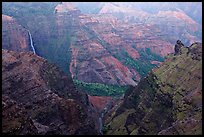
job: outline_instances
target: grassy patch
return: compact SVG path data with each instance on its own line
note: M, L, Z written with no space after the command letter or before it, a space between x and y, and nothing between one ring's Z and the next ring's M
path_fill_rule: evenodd
M108 85L97 83L86 83L75 79L74 82L77 88L84 90L90 95L95 96L120 96L124 94L128 87L129 86L122 86L112 85Z
M107 133L108 134L128 134L124 126L125 126L126 118L127 120L128 115L135 112L135 110L133 109L127 109L125 112L120 115L119 115L112 120L110 124L106 125L110 128L109 129Z

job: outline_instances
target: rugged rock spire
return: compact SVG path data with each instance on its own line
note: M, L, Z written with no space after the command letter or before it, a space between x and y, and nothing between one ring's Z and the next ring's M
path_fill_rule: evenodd
M181 47L184 47L184 44L179 40L177 40L174 50L175 50L175 54L173 55L179 55L183 52L181 52Z

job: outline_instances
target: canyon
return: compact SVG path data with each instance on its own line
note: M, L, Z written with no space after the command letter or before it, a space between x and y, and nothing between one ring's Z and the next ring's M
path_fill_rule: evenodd
M44 4L39 3L38 12L29 13L29 6L23 3L9 5L9 3L5 3L5 13L11 14L20 23L28 29L32 35L34 42L35 49L38 51L38 55L48 59L51 63L55 63L74 79L88 83L99 83L109 85L116 85L120 86L133 85L137 85L141 78L145 77L152 68L159 64L155 62L163 62L166 55L173 52L174 45L176 40L180 39L187 45L191 44L195 41L201 41L200 33L201 25L188 16L183 11L179 10L160 11L156 14L152 14L144 10L141 10L126 6L120 3L106 3L96 4L96 8L99 7L98 13L92 14L83 13L82 7L77 7L77 3L66 2L58 3L53 2ZM18 12L23 13L17 6L23 6L28 12L30 16L19 16L8 8L14 6ZM30 7L36 7L37 3L30 3ZM44 11L43 6L49 6L48 10ZM45 12L45 15L41 14L39 11ZM35 27L37 23L39 27Z
M200 3L185 3L181 4L175 3L145 3L96 2L92 3L74 2L2 2L2 84L3 134L14 134L73 135L98 135L121 134L128 135L157 134L161 135L170 134L201 134L202 113L202 65L202 25L200 17ZM189 12L193 10L186 5L196 8L193 12Z
M172 54L159 68L155 68L149 73L147 77L141 80L138 85L125 93L124 101L118 103L118 107L113 107L105 116L105 126L104 130L105 134L110 135L177 135L202 134L202 43L194 43L187 48L182 45L180 41L176 43L180 46L180 53L176 54Z

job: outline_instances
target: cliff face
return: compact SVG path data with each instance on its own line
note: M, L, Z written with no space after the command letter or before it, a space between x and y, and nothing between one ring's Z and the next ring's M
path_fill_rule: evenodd
M177 38L184 40L187 40L183 43L191 43L194 41L199 41L199 39L196 35L200 29L200 25L183 12L180 10L161 11L155 14L150 14L144 11L131 8L126 5L122 5L118 3L104 3L104 4L98 14L75 14L75 12L70 12L70 20L71 22L75 21L76 28L72 28L74 33L74 37L71 37L72 41L70 46L72 50L72 57L70 65L70 70L72 77L82 81L90 83L91 82L125 85L136 85L140 78L146 76L147 72L157 65L150 62L154 61L163 62L163 57L173 52L173 45ZM65 9L67 3L63 3ZM66 9L70 11L70 7Z
M18 22L30 30L33 38L35 48L39 56L41 56L56 64L73 78L88 83L98 83L114 85L135 85L139 82L141 78L145 77L150 70L164 61L165 56L174 51L174 43L178 38L185 42L184 44L200 40L201 25L197 23L189 16L181 10L172 9L160 7L156 13L151 13L143 9L135 8L137 4L105 3L95 3L98 12L93 14L83 14L79 9L87 11L91 11L85 5L84 10L82 2L77 4L66 2L59 3L55 2L45 3L31 3L28 4L22 3L3 3L3 13L14 16ZM74 5L81 5L81 8L77 9ZM88 5L89 3L84 4Z
M64 28L69 28L70 38L70 48L72 56L71 58L70 65L69 69L72 77L85 82L92 83L96 83L126 85L134 85L137 83L133 79L136 73L134 74L123 64L119 60L109 53L108 49L102 43L101 39L95 31L90 28L91 25L95 26L98 22L98 20L88 15L81 14L79 10L77 10L72 6L74 8L69 8L71 3L62 3L55 8L56 12L56 19L57 24ZM63 7L63 10L59 9L59 7ZM66 22L67 19L70 22Z
M108 103L111 101L112 97L106 96L88 96L89 98L90 103L92 104L99 114L100 113L101 113Z
M31 49L30 44L28 31L20 25L18 23L15 19L9 16L5 15L2 14L2 48L4 49L18 51L30 51Z
M202 43L195 43L188 47L184 47L182 43L178 41L177 44L180 48L179 47L180 54L170 55L166 61L158 68L153 69L151 73L149 73L147 77L141 80L138 85L134 89L127 92L125 96L124 101L120 107L106 118L106 134L129 134L133 135L135 134L139 135L144 134L156 134L169 135L178 134L176 135L185 134L202 134Z
M2 101L3 117L2 128L4 134L63 134L67 135L72 134L97 134L98 132L96 125L97 119L94 118L95 112L89 103L87 94L76 90L72 80L68 77L61 71L55 66L51 64L46 60L29 52L17 52L5 50L2 50Z

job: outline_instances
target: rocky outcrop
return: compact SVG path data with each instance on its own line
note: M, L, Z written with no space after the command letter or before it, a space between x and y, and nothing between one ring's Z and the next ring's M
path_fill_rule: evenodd
M3 106L2 105L3 113L3 122L2 128L4 134L61 134L65 135L76 134L96 134L99 132L95 126L99 119L94 118L95 112L89 102L87 94L80 91L77 91L73 83L72 79L68 77L61 71L55 66L51 64L46 60L29 52L17 52L5 50L2 50L2 84Z
M157 68L153 69L146 78L142 79L137 86L133 89L126 92L123 103L116 110L111 113L107 114L106 118L105 127L106 134L112 134L149 135L153 135L157 134L162 135L175 135L198 134L202 134L202 59L200 58L202 54L202 43L195 43L188 47L182 46L181 49L181 54L177 55L172 55L168 57L166 61ZM180 40L176 43L181 45Z
M197 43L193 43L189 48L188 46L188 50L187 54L189 54L189 52L192 57L192 59L196 60L200 60L198 61L202 60L202 50L201 46L202 48L202 43L198 43L197 41Z
M181 42L179 39L176 43L174 50L175 50L175 55L179 55L183 52L181 52L181 48L184 46L182 42Z

